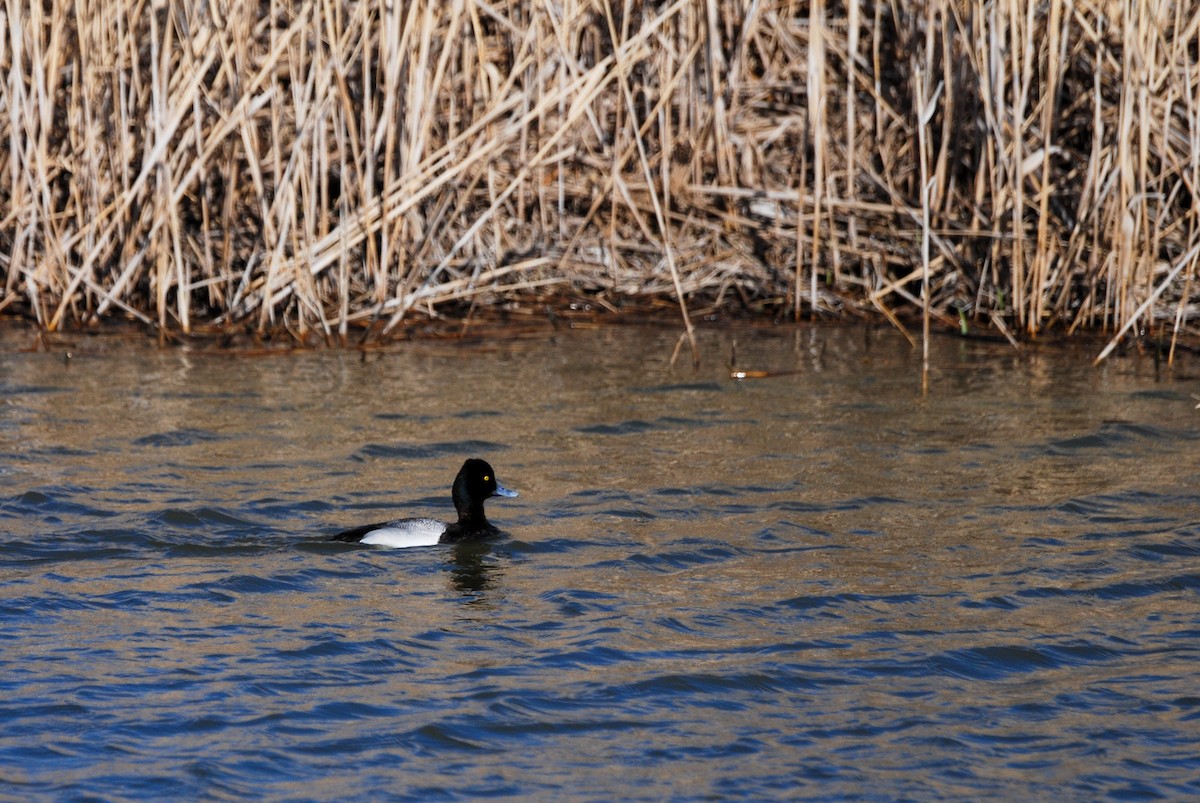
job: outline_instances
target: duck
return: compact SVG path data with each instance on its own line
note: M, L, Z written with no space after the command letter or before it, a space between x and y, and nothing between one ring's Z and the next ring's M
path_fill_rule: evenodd
M451 493L458 516L457 522L447 523L431 518L410 518L394 520L352 528L336 534L329 540L399 548L453 543L478 540L497 535L500 531L487 520L484 510L484 501L494 496L513 498L520 494L507 488L499 482L491 465L483 459L473 458L466 460L453 481Z

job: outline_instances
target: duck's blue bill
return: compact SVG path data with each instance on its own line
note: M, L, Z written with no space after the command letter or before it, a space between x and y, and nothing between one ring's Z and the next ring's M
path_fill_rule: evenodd
M495 491L495 495L505 497L517 497L519 496L518 492L509 489L497 482Z

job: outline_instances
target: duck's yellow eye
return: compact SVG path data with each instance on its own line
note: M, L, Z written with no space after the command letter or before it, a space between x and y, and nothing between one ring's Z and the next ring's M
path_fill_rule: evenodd
M490 480L490 476L486 475L483 478L484 481L488 481Z

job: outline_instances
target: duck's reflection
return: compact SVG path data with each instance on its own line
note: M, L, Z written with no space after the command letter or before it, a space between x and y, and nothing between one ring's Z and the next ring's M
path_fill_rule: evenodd
M451 582L468 604L480 605L489 603L489 592L493 590L503 573L503 566L497 562L486 560L487 556L491 554L491 544L486 541L471 541L457 544L452 551L450 561L453 566L451 570Z

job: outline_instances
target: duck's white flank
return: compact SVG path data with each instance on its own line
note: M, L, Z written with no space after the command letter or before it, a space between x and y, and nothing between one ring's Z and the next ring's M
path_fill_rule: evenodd
M421 518L392 522L370 532L361 539L360 543L395 548L401 548L436 545L447 528L445 523L430 518Z

